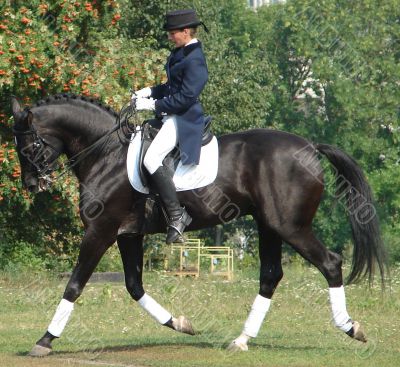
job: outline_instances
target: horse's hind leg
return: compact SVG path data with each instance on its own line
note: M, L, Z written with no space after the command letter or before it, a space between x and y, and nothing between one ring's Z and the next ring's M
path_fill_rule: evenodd
M189 320L182 316L175 318L164 308L145 292L142 281L143 259L143 235L121 235L117 240L124 268L126 288L133 299L138 302L140 306L154 318L158 322L163 325L171 328L177 331L192 335L194 334L193 328Z
M260 267L260 287L259 292L254 301L250 312L243 329L242 334L229 345L228 349L234 351L239 350L244 351L248 350L247 343L251 337L256 337L264 319L269 309L272 297L277 286L283 275L281 263L282 241L280 237L274 232L268 230L259 225L259 245Z
M81 294L87 282L101 258L109 247L115 241L116 233L111 230L105 231L97 231L94 229L87 231L82 241L77 263L69 280L64 293L63 298L58 306L54 316L46 332L41 339L39 339L29 354L30 356L41 357L48 355L52 351L51 344L54 339L59 337L63 331L73 310L75 301Z
M310 228L303 228L297 231L287 230L282 234L282 238L286 241L301 255L308 261L317 267L327 280L329 288L329 295L332 311L333 321L336 327L343 331L348 335L362 342L366 342L365 336L360 327L359 323L351 320L346 308L345 292L344 291L341 266L342 264L341 256L327 249L315 236ZM287 236L285 233L291 233Z

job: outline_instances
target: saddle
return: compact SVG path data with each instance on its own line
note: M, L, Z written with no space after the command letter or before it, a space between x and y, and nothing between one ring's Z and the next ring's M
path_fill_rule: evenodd
M149 174L143 163L144 158L149 147L152 142L162 126L162 121L158 119L145 120L142 126L143 127L142 131L141 144L139 158L139 169L140 177L142 181L143 185L149 187ZM179 148L175 147L163 160L163 165L172 171L171 172L172 177L180 160ZM202 142L201 146L205 146L211 141L214 136L211 131L211 126L212 116L205 116L205 125L202 137Z

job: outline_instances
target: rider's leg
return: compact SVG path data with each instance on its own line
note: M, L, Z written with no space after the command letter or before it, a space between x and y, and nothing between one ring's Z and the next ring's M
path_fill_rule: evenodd
M181 207L176 193L176 189L172 179L172 175L167 168L161 163L165 157L177 144L177 133L176 120L174 116L170 116L165 119L163 125L150 146L144 158L144 164L151 176L151 181L155 189L159 194L169 218L167 238L166 243L183 242L182 234L186 226L190 224L191 219L185 209Z
M144 164L148 172L152 175L156 172L158 168L163 166L163 161L167 154L173 150L177 144L177 135L176 118L173 116L167 116L169 117L164 117L162 126L148 149L144 158Z

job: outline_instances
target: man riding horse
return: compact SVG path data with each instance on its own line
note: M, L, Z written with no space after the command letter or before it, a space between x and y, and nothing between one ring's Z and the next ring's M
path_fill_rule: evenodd
M168 227L166 243L183 242L182 233L192 220L185 208L180 205L173 180L173 175L169 169L163 165L163 159L179 144L181 162L185 165L199 165L201 142L205 121L203 110L198 98L205 86L208 78L208 72L206 62L201 43L195 38L198 25L204 24L198 20L195 10L180 10L167 13L165 28L168 32L168 39L175 44L176 48L172 51L165 66L168 79L166 83L151 88L147 87L135 92L132 97L136 102L136 110L153 110L162 121L162 126L147 152L144 158L144 164L150 175L150 181L154 190L159 194L168 216Z

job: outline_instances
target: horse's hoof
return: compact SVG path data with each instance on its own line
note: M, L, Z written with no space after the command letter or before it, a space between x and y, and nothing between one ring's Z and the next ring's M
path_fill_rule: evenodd
M230 343L230 344L227 348L228 351L233 352L248 351L248 347L247 344L238 342L235 340Z
M359 322L355 321L353 323L353 338L364 343L368 342L367 341L366 337L363 331Z
M36 344L32 349L28 355L32 357L44 357L48 355L52 352L52 349Z
M195 333L192 325L190 321L185 317L181 315L176 319L173 322L173 324L174 330L191 335L195 335Z

